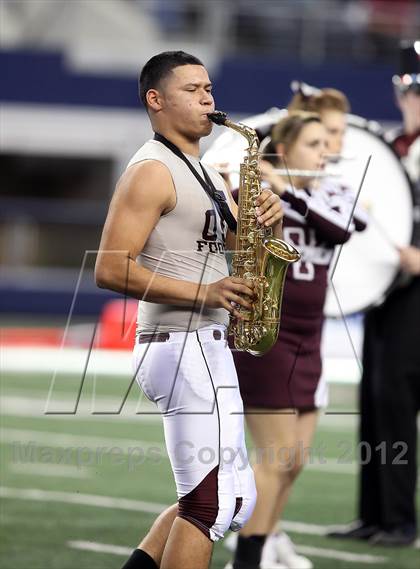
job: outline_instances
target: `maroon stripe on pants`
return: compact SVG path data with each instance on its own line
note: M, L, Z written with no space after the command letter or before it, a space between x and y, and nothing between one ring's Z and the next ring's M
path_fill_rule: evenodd
M236 500L236 502L234 514L233 518L237 515L242 506L243 501L242 497L237 497Z
M193 524L205 534L210 540L210 534L209 530L215 523L218 513L218 475L219 465L212 469L200 483L194 489L178 500L178 517L182 518Z

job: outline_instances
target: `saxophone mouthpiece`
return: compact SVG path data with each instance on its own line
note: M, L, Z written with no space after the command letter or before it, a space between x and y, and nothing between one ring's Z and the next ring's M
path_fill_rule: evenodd
M218 111L214 111L214 112L207 115L209 119L213 122L218 125L224 125L226 120L227 120L227 114L224 112Z

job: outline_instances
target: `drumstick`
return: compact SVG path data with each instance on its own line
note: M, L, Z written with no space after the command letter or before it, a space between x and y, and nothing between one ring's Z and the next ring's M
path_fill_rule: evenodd
M365 198L361 204L363 208L369 216L369 220L376 228L381 235L385 240L393 249L398 251L400 248L391 238L388 233L386 229L378 219L373 215L372 208L372 202Z
M401 248L397 245L395 243L390 237L386 230L376 217L371 214L373 213L369 213L369 219L376 227L379 232L385 240L391 247L397 251Z

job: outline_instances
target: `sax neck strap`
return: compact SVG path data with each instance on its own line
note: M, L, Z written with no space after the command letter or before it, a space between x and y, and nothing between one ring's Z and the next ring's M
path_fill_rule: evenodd
M154 133L154 139L162 143L185 163L214 204L220 216L225 222L230 230L235 233L237 229L237 222L229 207L223 192L216 189L209 175L201 163L200 164L204 178L200 175L188 159L178 147L159 133Z

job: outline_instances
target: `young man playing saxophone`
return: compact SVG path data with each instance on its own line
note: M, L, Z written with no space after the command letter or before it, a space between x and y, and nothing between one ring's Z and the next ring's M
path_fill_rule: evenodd
M208 569L213 542L221 538L228 527L238 531L250 516L256 499L253 473L248 463L238 465L237 456L246 456L243 423L243 408L231 352L225 341L229 314L240 317L235 304L250 309L254 293L251 282L229 276L224 249L233 247L236 207L219 175L209 167L203 170L199 158L199 139L210 134L213 126L207 115L214 111L211 83L205 68L198 59L183 52L165 52L154 57L144 66L140 78L140 96L147 110L155 136L134 155L117 186L104 227L96 269L97 285L139 298L138 336L134 351L137 379L148 398L155 402L163 418L166 444L177 487L178 501L160 516L125 565L124 569ZM259 221L279 232L282 210L279 198L268 189L259 196L257 213ZM199 458L199 450L205 447L214 450L214 460L204 465ZM225 197L224 203L216 203L207 195L209 186ZM222 448L233 450L231 461L220 455ZM188 456L179 451L181 443L187 443Z

